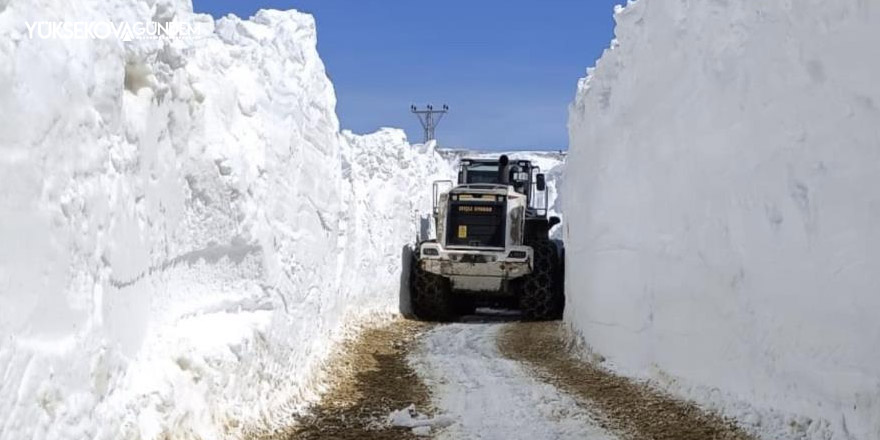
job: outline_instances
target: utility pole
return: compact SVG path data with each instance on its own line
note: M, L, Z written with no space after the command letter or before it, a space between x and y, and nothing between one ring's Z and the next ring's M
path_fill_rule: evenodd
M424 110L420 110L414 105L411 106L411 112L417 116L424 130L424 142L426 143L435 139L435 130L440 121L449 110L448 105L443 105L441 110L434 110L433 106L429 104ZM438 115L436 120L434 115Z

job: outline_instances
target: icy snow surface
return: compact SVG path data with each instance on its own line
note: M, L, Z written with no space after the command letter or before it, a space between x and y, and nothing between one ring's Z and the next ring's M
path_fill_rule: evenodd
M766 438L823 438L872 440L880 438L880 115L880 56L880 10L873 1L674 1L642 0L618 11L616 40L581 85L570 113L571 146L564 189L567 224L567 319L589 346L626 374L652 378L676 392L727 412Z
M600 428L587 412L580 408L574 399L551 385L539 381L519 362L505 358L498 350L496 345L497 333L503 324L470 322L446 325L435 328L422 337L419 348L410 356L410 363L434 393L434 403L443 415L452 419L453 423L438 434L439 439L580 439L600 440L616 438Z
M339 132L333 88L316 51L315 23L310 16L294 12L262 11L250 21L193 15L188 1L64 1L0 0L0 289L0 439L154 439L189 435L216 440L280 423L321 389L315 372L351 322L396 312L403 246L413 241L418 229L414 211L430 212L430 201L427 181L452 175L449 165L430 145L411 147L401 131L388 129L364 137ZM162 20L197 22L208 33L192 41L29 40L25 21Z

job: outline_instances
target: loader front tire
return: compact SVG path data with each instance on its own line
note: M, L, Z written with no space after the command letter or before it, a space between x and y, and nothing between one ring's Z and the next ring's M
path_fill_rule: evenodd
M452 301L449 280L438 275L426 271L421 268L419 259L414 251L410 267L410 289L412 312L418 320L445 322L451 321L455 316L455 308Z
M539 321L561 319L564 307L564 295L562 283L562 260L554 242L547 240L536 240L531 244L534 252L533 271L523 279L519 296L519 306L525 320Z

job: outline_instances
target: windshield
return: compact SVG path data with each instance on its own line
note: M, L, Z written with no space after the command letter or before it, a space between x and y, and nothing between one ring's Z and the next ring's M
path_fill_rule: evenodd
M465 183L471 184L476 183L498 183L498 164L474 164L466 168L466 179Z

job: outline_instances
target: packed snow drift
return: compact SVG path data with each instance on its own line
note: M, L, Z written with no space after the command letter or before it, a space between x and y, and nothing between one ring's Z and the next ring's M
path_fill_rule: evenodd
M316 25L310 16L295 12L262 11L248 22L231 16L217 21L195 13L187 0L85 2L10 0L0 2L0 282L0 439L156 439L171 435L218 439L268 427L307 401L317 391L315 371L350 322L397 310L403 247L414 240L418 227L413 212L430 210L429 181L452 174L449 165L431 145L410 147L401 131L388 129L365 137L339 131L334 91L316 51ZM30 38L26 23L41 20L190 23L202 31L195 39L133 41Z
M589 346L622 372L656 379L677 392L720 408L769 438L880 439L880 190L880 59L875 54L880 35L880 12L874 3L857 0L790 2L665 1L641 0L617 11L617 39L581 84L570 114L571 145L567 166L569 170L563 190L567 221L567 318Z

